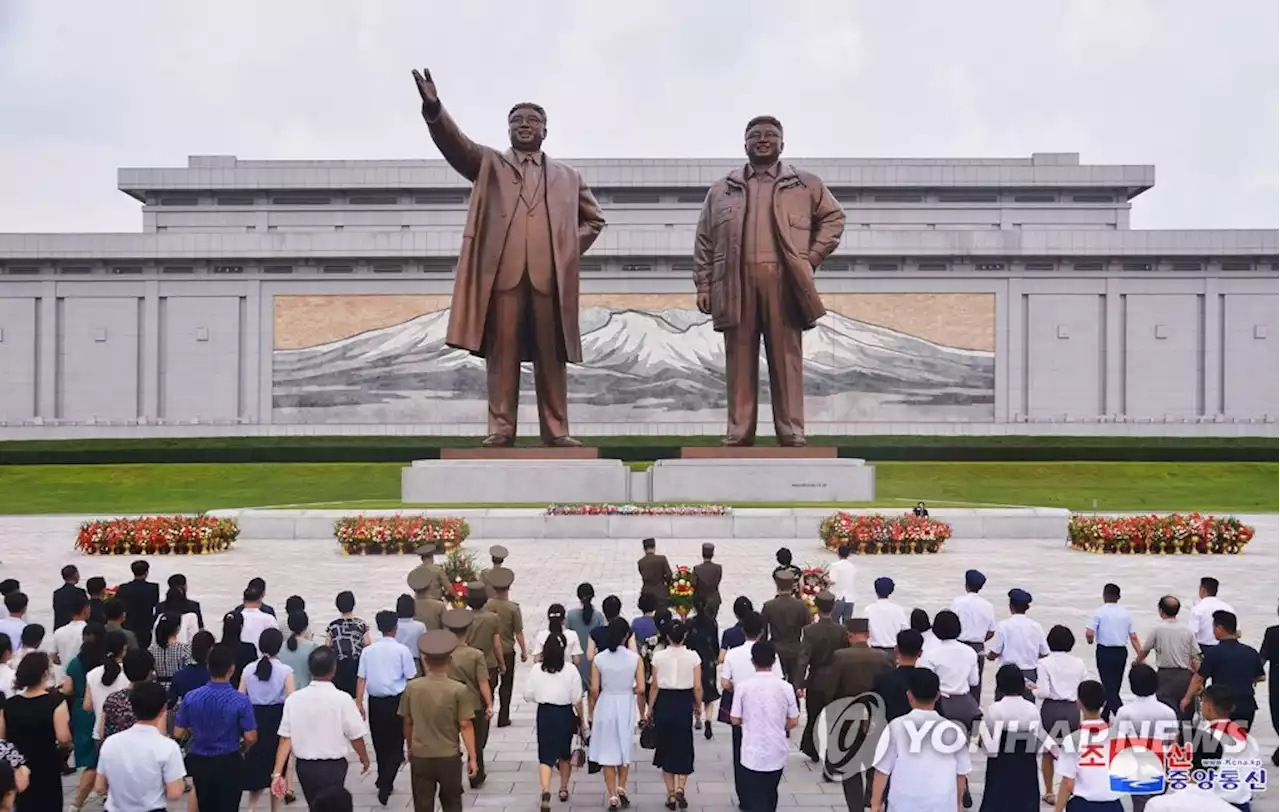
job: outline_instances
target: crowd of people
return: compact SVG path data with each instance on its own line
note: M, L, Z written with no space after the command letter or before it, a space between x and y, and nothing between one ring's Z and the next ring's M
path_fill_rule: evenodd
M597 599L591 583L578 586L575 605L552 604L529 646L502 546L460 602L429 544L406 580L410 592L365 623L350 591L334 597L335 618L314 636L304 599L291 595L280 614L266 602L266 583L254 577L213 636L182 575L170 576L163 599L144 559L132 563L133 579L114 590L68 565L53 596L54 629L26 621L29 599L14 578L0 582L0 810L78 812L94 799L106 799L112 812L154 812L185 796L189 812L232 812L248 793L248 808L277 810L302 796L313 811L346 812L353 802L345 787L352 751L364 772L374 771L379 802L386 805L406 761L416 810L461 810L466 789L483 787L489 728L511 726L517 662L533 661L520 692L534 707L542 811L568 799L576 767L600 774L607 809L628 808L637 749L648 751L666 786L666 809L689 809L698 734L713 740L717 724L730 726L736 796L742 810L775 810L794 729L800 728L798 748L831 781L841 781L847 808L923 812L970 808L970 747L920 747L931 727L987 752L982 811L1117 810L1121 796L1079 755L1116 737L1137 735L1193 744L1196 769L1226 752L1259 755L1250 731L1257 711L1254 688L1269 668L1271 724L1276 725L1276 625L1267 629L1260 651L1240 641L1236 615L1213 578L1202 578L1198 602L1187 613L1172 594L1160 599L1155 626L1141 636L1116 584L1107 584L1086 628L1042 627L1031 615L1032 595L1010 589L1004 620L982 593L987 579L971 569L951 605L933 613L896 604L892 579L874 579L875 601L859 604L855 566L846 547L830 569L831 589L802 600L789 551L779 551L772 598L758 608L745 595L732 601L733 625L720 629L722 569L706 543L690 601L671 599L671 566L649 538L637 566L641 581L638 614L628 621L618 595ZM838 764L824 747L823 708L869 695L879 709L863 725L879 747ZM1250 809L1250 780L1133 801L1136 810L1213 809ZM988 660L997 668L994 697L983 705L982 672ZM1095 649L1091 664L1079 655L1077 633ZM80 771L72 797L64 799L63 778ZM1126 676L1132 701L1120 698Z

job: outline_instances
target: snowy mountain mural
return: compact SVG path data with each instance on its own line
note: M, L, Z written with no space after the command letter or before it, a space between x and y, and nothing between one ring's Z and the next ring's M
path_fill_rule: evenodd
M395 325L302 349L276 349L273 354L273 404L278 422L398 422L423 423L483 421L485 412L485 373L483 360L444 345L448 310L438 310ZM831 312L804 336L806 413L810 421L897 420L990 420L993 413L994 353L950 347ZM723 342L707 317L695 310L588 307L581 312L584 364L570 367L569 385L573 420L590 422L722 420L725 406ZM521 409L534 419L531 368L525 365ZM766 366L762 359L761 404L768 403Z

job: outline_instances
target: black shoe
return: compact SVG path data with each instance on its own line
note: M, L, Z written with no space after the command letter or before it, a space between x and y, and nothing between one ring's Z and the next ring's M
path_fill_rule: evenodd
M378 790L377 796L379 804L386 806L390 797L391 793L390 789L383 788Z
M482 787L486 780L487 776L483 773L478 773L477 775L469 780L470 786L473 789L478 789Z
M1273 763L1273 765L1280 766L1280 749L1277 749L1273 754L1271 759Z
M508 727L512 725L512 721L509 719L501 719L496 723L496 727L501 728Z
M968 786L966 784L962 800L962 804L963 808L968 809L972 808L973 804L973 800Z
M711 723L708 721L704 727L704 738L709 741L713 739L713 732Z

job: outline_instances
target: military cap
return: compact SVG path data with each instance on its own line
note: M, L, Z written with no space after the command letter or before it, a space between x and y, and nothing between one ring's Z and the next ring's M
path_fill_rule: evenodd
M420 568L416 568L409 572L406 580L409 588L416 593L427 590L434 579L432 573L426 569Z
M647 550L656 548L656 540L653 538L645 538L642 542L643 548Z
M856 618L848 618L845 623L846 630L850 633L856 633L865 634L869 633L869 622L867 618L863 617Z
M835 598L833 594L827 590L822 590L814 597L814 601L819 610L825 613L829 612L834 608Z
M1028 592L1020 588L1014 588L1009 591L1008 596L1011 603L1023 605L1029 605L1032 601L1032 595Z
M883 576L877 578L874 582L874 590L877 596L886 596L892 594L895 588L895 584L892 578Z
M967 586L976 589L981 589L986 583L986 576L981 572L975 569L968 569L965 574L965 582Z
M418 642L419 652L427 657L436 658L448 657L457 647L457 638L452 632L441 630L434 630L427 632L419 637Z
M439 543L434 541L425 543L415 549L415 553L420 556L430 556L439 552Z
M489 573L489 585L498 590L509 589L514 581L514 574L511 570L504 568L496 568Z
M774 573L774 577L775 583L781 587L790 587L795 583L796 579L795 573L790 570L784 569Z
M713 557L715 550L715 544L707 542L701 545L701 550L703 557L708 558Z
M480 581L472 581L467 584L468 598L479 596L483 597L487 595L487 589L485 584Z
M491 558L498 559L505 559L510 556L508 549L500 545L494 545L489 550Z
M473 613L464 609L456 608L458 609L449 609L442 614L442 622L443 626L453 632L461 632L467 630L471 625L473 618Z

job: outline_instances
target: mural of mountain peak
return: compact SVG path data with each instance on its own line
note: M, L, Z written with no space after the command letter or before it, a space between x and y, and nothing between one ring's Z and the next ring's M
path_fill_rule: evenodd
M443 344L448 319L447 298L383 295L379 296L277 296L273 361L273 423L483 423L487 406L484 361ZM812 422L891 421L992 421L994 392L994 302L989 294L831 296L828 315L804 336L806 416ZM691 308L688 296L585 296L581 317L584 364L570 367L569 394L574 421L672 423L723 421L725 406L723 337L712 329L710 318ZM525 365L520 420L536 421L531 370ZM761 422L769 422L767 378L761 377Z

